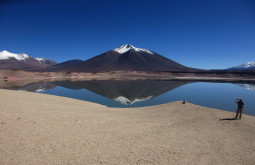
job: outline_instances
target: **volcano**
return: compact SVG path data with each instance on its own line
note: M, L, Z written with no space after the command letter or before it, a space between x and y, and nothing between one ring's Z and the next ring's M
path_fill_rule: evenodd
M182 65L163 56L157 53L150 50L135 47L129 44L127 44L112 50L106 52L100 55L94 57L86 61L68 67L56 68L51 69L50 71L59 72L98 72L119 71L181 71L185 72L194 71L197 69L187 67Z

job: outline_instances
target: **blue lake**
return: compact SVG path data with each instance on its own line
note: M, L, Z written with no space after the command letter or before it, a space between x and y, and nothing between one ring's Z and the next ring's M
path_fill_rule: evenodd
M228 111L235 112L237 106L234 101L238 98L243 98L245 104L244 113L246 114L255 116L255 83L240 83L206 82L182 81L165 81L143 80L124 80L126 81L118 80L97 80L92 81L55 81L49 82L31 83L21 86L8 87L8 89L21 90L36 92L67 97L78 99L101 104L110 107L140 107L149 106L167 103L175 101L184 100L199 105Z

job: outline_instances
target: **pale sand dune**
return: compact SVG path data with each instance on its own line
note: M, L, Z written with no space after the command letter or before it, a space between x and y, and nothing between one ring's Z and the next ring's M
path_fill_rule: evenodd
M55 164L53 165L78 164L82 165L105 164L115 165L128 164L141 164L192 165L228 165L255 164L255 117L244 115L242 120L230 120L219 121L219 119L233 117L234 113L216 110L195 105L189 103L183 104L177 102L156 106L140 108L124 109L110 108L96 104L67 98L19 91L0 90L0 165L46 165Z

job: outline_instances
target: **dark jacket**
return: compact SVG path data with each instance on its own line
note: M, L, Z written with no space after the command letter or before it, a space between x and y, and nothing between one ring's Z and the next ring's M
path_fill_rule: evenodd
M238 108L243 108L244 104L242 100L237 100L236 103L238 104Z

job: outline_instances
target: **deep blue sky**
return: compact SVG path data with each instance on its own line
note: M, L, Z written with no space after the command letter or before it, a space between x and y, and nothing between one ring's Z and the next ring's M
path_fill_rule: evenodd
M225 68L241 64L250 61L255 61L255 0L0 0L0 51L5 50L15 53L25 53L34 57L40 57L52 59L58 62L74 59L80 59L85 60L127 43L131 44L139 48L145 48L154 51L175 61L187 66L205 69L210 69Z

